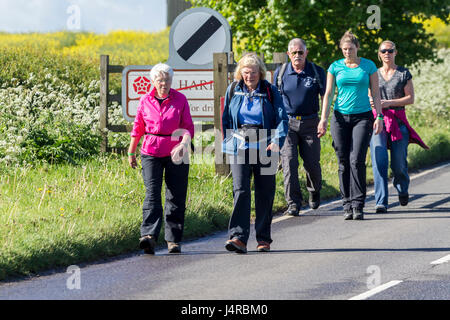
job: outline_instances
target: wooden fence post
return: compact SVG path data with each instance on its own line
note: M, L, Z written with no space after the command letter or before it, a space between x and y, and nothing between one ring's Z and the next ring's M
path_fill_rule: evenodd
M214 72L213 76L214 84L214 121L215 143L215 170L218 175L228 175L230 171L229 164L226 163L226 155L222 153L221 118L221 97L225 97L226 91L228 84L228 57L227 53L213 53L213 64Z
M121 104L121 94L117 94L109 95L109 73L122 73L124 67L120 65L109 65L109 55L100 55L100 104L99 127L101 131L102 140L101 145L101 152L125 152L126 148L117 148L113 150L108 147L108 131L117 132L130 132L132 127L129 125L110 125L108 121L108 111L109 103L114 102Z
M281 63L287 62L287 57L286 53L282 52L277 52L273 53L273 63L276 64L283 64Z
M101 148L101 152L107 152L108 140L108 134L107 130L108 126L108 104L109 82L108 68L109 62L109 55L101 55L100 58L100 113L99 124L102 137Z

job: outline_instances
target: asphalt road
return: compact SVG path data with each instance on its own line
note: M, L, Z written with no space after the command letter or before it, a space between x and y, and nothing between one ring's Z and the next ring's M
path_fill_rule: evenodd
M223 248L227 232L221 232L205 238L184 243L182 254L168 255L166 247L158 250L155 256L144 255L140 252L107 261L71 268L69 273L65 270L25 280L0 283L0 299L68 299L98 299L245 300L271 300L412 299L450 299L450 163L437 167L412 176L410 191L410 203L405 208L399 205L396 193L392 189L388 214L374 214L373 192L369 191L364 221L343 221L340 200L325 203L317 210L304 210L300 217L275 217L272 228L272 251L268 253L256 253L256 241L252 232L248 245L249 251L245 256L228 252Z

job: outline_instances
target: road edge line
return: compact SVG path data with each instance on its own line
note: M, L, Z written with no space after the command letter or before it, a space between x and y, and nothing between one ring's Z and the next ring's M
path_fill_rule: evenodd
M364 300L387 289L399 284L403 282L402 280L393 280L391 281L386 283L382 285L376 287L370 290L358 295L353 297L347 300Z

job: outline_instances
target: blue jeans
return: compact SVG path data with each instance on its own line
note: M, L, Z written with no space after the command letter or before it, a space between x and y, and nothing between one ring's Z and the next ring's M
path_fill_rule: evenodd
M390 140L390 137L384 128L382 132L377 135L373 134L371 139L370 148L374 180L375 195L376 205L381 205L388 206L388 168L389 164L388 153L388 139ZM407 127L403 124L400 124L400 130L403 138L394 142L390 141L391 161L390 165L393 173L393 184L399 195L404 195L408 194L408 191L410 179L408 174L407 151L409 140L409 132Z

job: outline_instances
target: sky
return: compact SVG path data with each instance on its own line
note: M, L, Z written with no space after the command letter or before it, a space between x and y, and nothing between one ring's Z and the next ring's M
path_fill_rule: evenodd
M98 33L106 33L116 29L153 32L162 30L166 27L167 5L165 0L0 0L0 32L20 33L31 32L78 31L86 31Z

